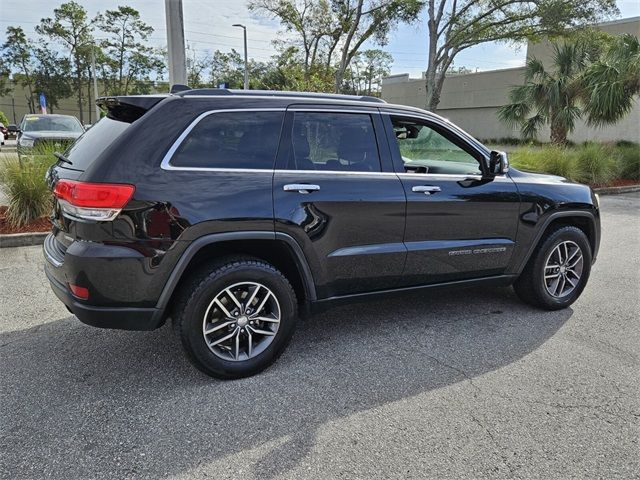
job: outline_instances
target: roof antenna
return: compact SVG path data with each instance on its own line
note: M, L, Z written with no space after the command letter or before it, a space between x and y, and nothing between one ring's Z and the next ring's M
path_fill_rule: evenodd
M171 94L175 94L181 92L191 90L191 89L188 85L180 84L175 84L171 86L170 92Z

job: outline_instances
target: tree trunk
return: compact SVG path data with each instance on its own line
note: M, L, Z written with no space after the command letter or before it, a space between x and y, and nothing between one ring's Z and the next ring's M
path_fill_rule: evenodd
M566 127L556 120L552 119L550 127L551 132L550 137L551 142L557 145L561 146L565 146L567 143L567 135L568 133Z
M79 113L79 119L81 124L84 124L83 106L82 97L82 82L81 75L82 75L79 55L76 53L75 57L76 69L76 73L77 77L76 80L77 98L77 102Z
M88 113L88 123L92 125L92 109L93 111L92 105L93 107L92 96L91 92L92 80L91 70L89 67L88 72L87 94Z

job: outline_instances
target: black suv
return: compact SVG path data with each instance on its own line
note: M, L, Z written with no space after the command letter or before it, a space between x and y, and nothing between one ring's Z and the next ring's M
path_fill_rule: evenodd
M45 242L46 272L55 293L82 322L99 327L139 330L156 329L170 317L192 363L208 374L222 379L252 375L275 361L292 337L298 316L341 301L359 300L386 293L445 286L512 285L523 301L548 310L570 306L583 291L600 243L599 201L590 188L554 176L531 174L509 169L506 154L490 150L445 119L420 109L388 104L375 98L297 93L214 90L189 90L169 95L107 97L98 101L108 115L76 141L49 171L47 180L54 193L53 230Z

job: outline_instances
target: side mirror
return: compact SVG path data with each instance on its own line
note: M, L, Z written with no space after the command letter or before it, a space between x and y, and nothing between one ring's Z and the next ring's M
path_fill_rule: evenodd
M501 151L491 151L490 155L489 164L489 173L492 175L499 175L507 173L509 170L509 163L508 158L506 153Z

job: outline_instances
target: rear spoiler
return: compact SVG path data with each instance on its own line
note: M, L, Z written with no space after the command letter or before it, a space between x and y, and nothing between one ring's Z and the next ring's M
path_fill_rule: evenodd
M107 117L117 120L131 123L138 119L159 102L169 95L132 95L130 96L123 96L101 97L96 100L96 105L107 112Z

